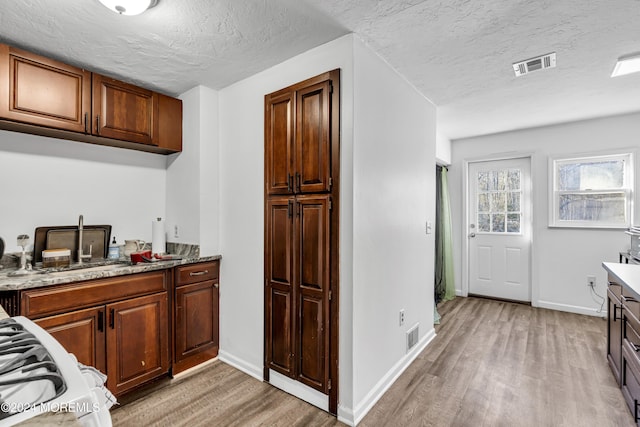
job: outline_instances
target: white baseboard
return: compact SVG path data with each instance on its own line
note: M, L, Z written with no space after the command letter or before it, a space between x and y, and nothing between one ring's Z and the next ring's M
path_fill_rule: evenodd
M606 317L607 315L606 310L601 311L603 312L598 313L596 308L585 307L581 306L577 306L546 301L539 300L534 303L532 301L532 305L536 307L579 314L580 314L598 317Z
M395 364L378 382L362 401L357 404L354 411L347 413L349 408L345 408L341 411L339 407L338 419L343 422L350 425L357 425L389 388L397 379L436 336L433 326L413 349Z
M220 349L218 356L219 360L226 363L239 370L244 372L260 381L264 381L263 376L263 372L262 368L254 365L244 360L230 354Z
M329 408L329 396L324 394L301 383L270 369L269 376L269 384L311 404L323 410L328 412Z

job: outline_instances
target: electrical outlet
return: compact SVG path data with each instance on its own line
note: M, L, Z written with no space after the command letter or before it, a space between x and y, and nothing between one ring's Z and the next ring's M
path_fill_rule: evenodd
M432 232L432 225L431 221L427 221L426 224L426 234L431 234Z
M596 277L594 276L587 276L587 286L593 288L595 287L596 281Z
M404 309L401 309L399 313L399 326L402 326L404 324L405 318L405 313Z
M178 227L177 223L175 226L174 224L174 238L178 238L179 236Z

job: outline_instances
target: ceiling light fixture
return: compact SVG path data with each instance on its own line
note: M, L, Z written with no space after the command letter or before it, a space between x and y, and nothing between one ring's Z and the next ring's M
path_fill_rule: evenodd
M104 6L117 13L123 15L138 15L157 4L158 0L99 0Z
M640 53L633 53L635 54L626 55L619 58L618 59L611 75L611 77L615 77L633 73L640 72Z

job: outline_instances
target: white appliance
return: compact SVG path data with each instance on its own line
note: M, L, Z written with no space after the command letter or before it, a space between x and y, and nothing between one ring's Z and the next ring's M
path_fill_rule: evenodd
M79 365L74 356L70 354L50 335L40 327L25 317L18 316L0 320L0 426L10 426L50 411L57 412L62 411L73 412L82 426L112 426L109 408L116 401L104 386L104 376L92 368Z

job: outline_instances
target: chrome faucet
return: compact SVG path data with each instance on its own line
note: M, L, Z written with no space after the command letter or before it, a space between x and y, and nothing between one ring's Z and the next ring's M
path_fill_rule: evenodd
M90 245L90 249L89 254L84 254L83 249L83 215L79 215L78 236L78 252L77 250L78 258L78 264L82 264L85 259L90 260L92 256L91 251L92 253L92 245Z

